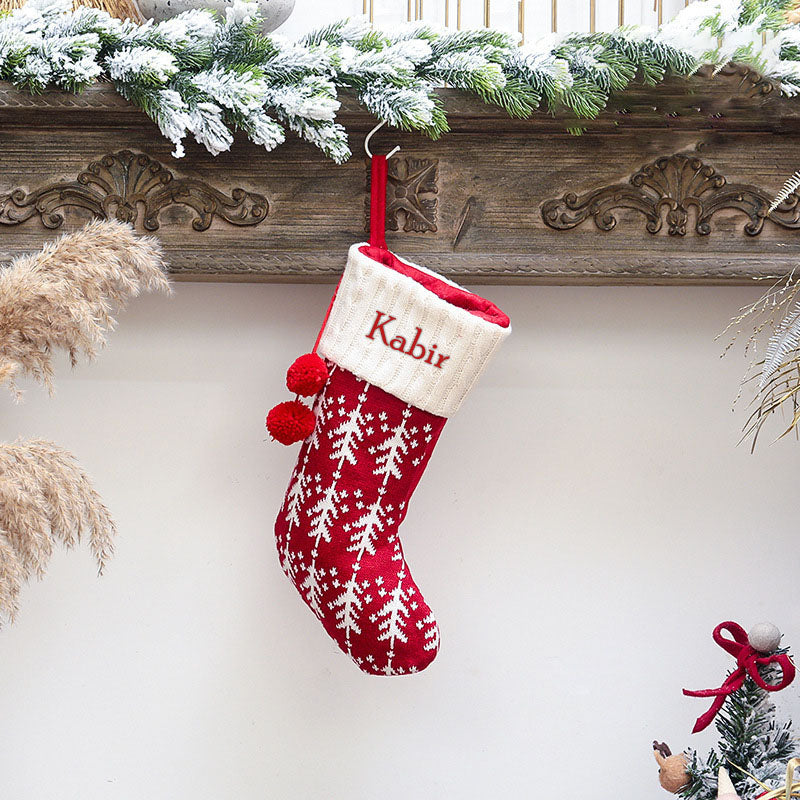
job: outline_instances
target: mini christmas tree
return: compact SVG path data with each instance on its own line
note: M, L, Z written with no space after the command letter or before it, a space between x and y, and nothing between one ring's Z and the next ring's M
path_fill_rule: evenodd
M796 671L786 649L780 649L781 632L771 623L759 623L748 634L735 622L723 622L714 629L714 640L737 660L737 666L718 689L683 692L690 696L714 698L712 705L697 721L693 732L702 731L713 721L720 737L716 746L703 758L693 748L674 756L665 744L653 742L654 752L660 767L660 782L664 788L688 800L716 800L718 793L718 777L721 768L727 771L740 800L755 800L767 791L777 788L785 778L788 760L800 755L800 742L794 737L791 721L780 721L770 695L790 685ZM728 639L723 633L729 633L734 638Z
M717 746L704 758L694 750L687 751L686 771L690 781L679 794L687 800L714 800L717 795L717 776L720 765L726 767L736 790L742 800L755 800L765 789L745 773L750 774L771 788L776 788L785 777L787 760L800 755L800 744L794 737L791 721L779 721L769 693L760 687L748 675L742 688L728 695L721 710L716 716L715 725L720 736ZM770 684L780 679L780 667L771 665L761 671L762 677Z

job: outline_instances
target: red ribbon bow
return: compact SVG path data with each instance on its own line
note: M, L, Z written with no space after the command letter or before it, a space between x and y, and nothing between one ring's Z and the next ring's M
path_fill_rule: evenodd
M695 697L715 697L714 702L708 711L697 719L692 733L704 730L712 721L723 705L726 697L741 688L748 674L760 688L771 692L778 691L788 686L795 678L795 667L787 654L777 654L765 655L755 650L749 643L746 631L737 623L728 621L719 624L713 631L714 641L727 652L736 658L738 668L729 674L722 686L716 689L694 691L683 689L684 695ZM768 684L760 675L758 668L773 663L780 664L782 679L776 684ZM727 631L733 636L732 640L722 636L723 631Z

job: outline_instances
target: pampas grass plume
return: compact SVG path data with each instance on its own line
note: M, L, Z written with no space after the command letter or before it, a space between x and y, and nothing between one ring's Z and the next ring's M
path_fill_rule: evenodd
M115 325L114 313L142 290L170 292L163 254L157 240L147 237L137 237L130 226L122 222L97 220L90 223L80 230L63 236L36 253L19 257L0 270L0 383L6 383L18 397L15 378L21 375L30 376L53 391L52 350L60 348L66 350L74 366L81 352L90 360L106 342L106 335Z

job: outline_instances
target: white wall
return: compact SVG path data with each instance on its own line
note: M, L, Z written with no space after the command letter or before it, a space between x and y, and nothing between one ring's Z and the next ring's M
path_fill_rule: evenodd
M146 297L132 305L100 360L71 372L61 360L55 399L30 385L22 406L4 400L0 439L43 435L72 449L92 475L120 525L117 554L106 576L97 580L89 551L58 552L44 581L25 589L19 623L0 632L0 798L11 800L401 800L557 797L576 795L576 780L589 781L593 800L660 800L649 742L664 737L676 750L690 743L689 729L706 702L682 697L680 689L718 685L731 661L709 639L714 624L729 617L746 625L772 619L800 652L796 531L797 443L791 440L750 453L736 443L743 410L729 412L744 362L740 357L721 360L713 336L758 289L483 287L513 319L514 332L459 414L448 423L404 525L403 539L415 576L438 615L443 634L442 652L427 672L410 678L364 676L332 644L279 569L271 529L296 452L264 441L263 414L286 395L282 382L286 365L313 342L331 287L180 284L173 299ZM776 697L787 712L800 711L800 683ZM691 737L704 748L713 736Z

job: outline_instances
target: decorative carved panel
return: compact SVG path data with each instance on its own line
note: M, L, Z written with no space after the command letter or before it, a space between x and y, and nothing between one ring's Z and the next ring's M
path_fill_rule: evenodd
M393 231L402 231L418 233L437 233L437 204L439 159L411 157L393 157L387 160L387 185L386 230ZM369 230L370 161L366 160L367 173L365 205L365 230Z
M794 197L770 216L765 209L786 178L800 167L800 102L786 97L751 71L734 66L717 73L705 69L687 79L669 78L656 88L635 84L612 96L609 107L592 120L579 120L558 110L512 120L503 111L448 89L437 90L452 130L437 140L397 129L386 135L381 148L402 147L389 166L387 245L397 254L465 283L747 283L783 274L800 265L800 200ZM213 158L195 142L187 141L185 158L177 160L155 124L106 85L92 86L78 97L53 91L34 97L0 81L0 263L43 246L59 230L74 230L92 216L121 217L157 234L176 280L336 282L351 244L362 238L366 190L363 139L376 123L353 95L343 92L340 121L347 128L354 157L338 166L295 136L271 153L239 136L228 151ZM612 228L615 222L620 231L598 236L598 228ZM566 132L576 124L585 130L580 137ZM685 154L657 161L658 155Z
M437 232L436 218L438 183L437 185L439 159L417 158L413 157L403 158L396 157L389 160L387 173L387 230L398 231L403 217L403 232Z
M676 154L657 159L633 174L627 183L618 183L598 188L581 195L570 192L557 199L548 200L542 206L542 218L548 226L557 230L573 229L590 217L601 231L611 231L618 223L613 212L620 209L631 209L641 213L646 219L645 229L652 234L660 233L665 222L670 236L686 236L690 208L695 210L694 232L704 236L711 233L711 219L719 210L730 209L740 212L748 218L743 230L749 237L762 233L765 220L787 229L800 229L800 196L793 194L773 212L768 211L774 194L748 184L730 183L711 166L697 157Z
M17 225L37 215L45 227L56 229L64 223L63 210L69 206L83 209L100 218L115 218L121 221L137 224L140 205L143 210L142 226L148 231L157 231L160 226L159 216L162 210L173 205L186 205L197 213L191 224L195 231L206 231L216 216L234 225L257 225L265 219L270 208L265 196L236 188L228 196L201 180L175 177L172 172L143 153L121 150L92 162L71 181L47 184L29 192L20 187L0 196L0 225Z

